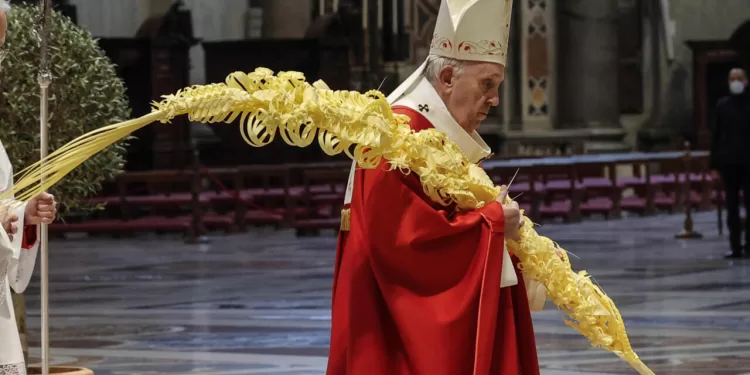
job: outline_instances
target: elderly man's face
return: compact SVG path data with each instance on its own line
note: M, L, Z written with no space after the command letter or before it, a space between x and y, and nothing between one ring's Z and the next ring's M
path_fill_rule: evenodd
M734 94L740 94L744 92L748 83L747 76L744 70L740 69L733 69L730 73L728 78L730 91Z
M443 99L449 111L465 131L470 132L477 130L481 122L487 117L491 107L499 106L499 86L504 79L504 66L499 64L487 62L470 62L465 64L461 72L457 72L453 66L445 66L439 73L438 79L434 86L439 94Z

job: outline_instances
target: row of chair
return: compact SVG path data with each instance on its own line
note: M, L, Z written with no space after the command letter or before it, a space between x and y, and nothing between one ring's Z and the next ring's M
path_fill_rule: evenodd
M188 239L195 239L210 231L241 232L252 226L271 226L279 228L294 228L301 234L315 233L321 230L340 228L339 212L343 206L346 183L350 168L350 162L331 163L239 166L234 168L206 168L183 170L169 170L125 173L116 178L117 193L93 198L92 202L106 206L103 211L89 218L51 226L52 233L76 232L122 234L138 232L184 232ZM496 184L510 184L510 193L534 221L561 219L568 222L579 221L588 216L599 215L609 219L619 218L624 211L644 215L661 211L674 212L689 204L698 209L708 209L721 198L714 193L713 182L707 171L707 156L699 154L687 161L681 153L643 154L642 155L622 154L607 157L551 158L531 160L487 161L482 165Z

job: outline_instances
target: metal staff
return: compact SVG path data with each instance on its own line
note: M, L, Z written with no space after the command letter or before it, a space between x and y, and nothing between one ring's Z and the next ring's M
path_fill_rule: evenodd
M49 26L52 5L50 0L40 0L40 7L41 13L38 34L40 45L40 63L38 77L38 82L40 90L40 156L42 160L48 155L48 126L49 114L48 110L49 94L48 90L52 80L51 70L49 64L48 44L49 34ZM48 229L47 224L41 224L40 231L40 244L41 284L40 288L41 294L41 343L42 375L49 375L49 350L50 346L49 337L49 308L48 303L49 293L48 286L49 282L48 265ZM42 183L45 178L42 176Z

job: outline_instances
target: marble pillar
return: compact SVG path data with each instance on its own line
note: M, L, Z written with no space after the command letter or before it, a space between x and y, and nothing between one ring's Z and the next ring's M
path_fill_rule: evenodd
M78 20L78 24L90 32L94 37L109 38L126 38L135 36L138 29L146 20L151 14L151 0L109 0L105 1L93 0L70 0L69 3L76 7Z
M185 0L185 5L191 12L195 37L206 42L234 40L241 40L245 38L246 21L248 9L247 0L224 0L220 1L210 0ZM191 66L190 71L190 84L207 84L205 77L205 54L202 45L197 45L191 48L190 55Z
M558 64L558 94L557 98L558 116L557 123L558 129L581 131L581 136L587 139L587 148L588 152L619 151L625 146L621 143L625 133L620 123L620 114L618 96L618 79L619 63L617 30L618 0L557 0L559 57Z
M263 8L263 38L279 38L296 39L304 37L312 21L313 3L310 1L294 0L253 0L253 6L255 6Z
M513 21L520 23L520 27L515 29L521 32L519 47L521 54L520 68L521 78L519 82L521 86L521 117L523 124L522 129L517 130L537 132L551 130L555 112L555 106L553 101L555 89L555 29L555 0L528 0L515 2L514 7L520 7L519 18Z
M413 0L410 2L411 10L408 15L411 19L410 27L412 38L412 45L411 56L413 56L413 63L419 65L426 59L429 53L429 49L441 4L440 0Z

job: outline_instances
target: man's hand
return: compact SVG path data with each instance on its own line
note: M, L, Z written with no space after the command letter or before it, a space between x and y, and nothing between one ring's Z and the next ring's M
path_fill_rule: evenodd
M514 201L512 204L504 206L503 207L505 222L505 237L516 241L520 240L519 230L523 223L521 214L517 204Z
M557 255L560 259L560 260L564 261L565 259L563 252L563 251L556 243L554 244L555 250L555 251Z
M18 216L14 215L12 215L9 219L8 221L3 223L3 227L7 234L10 241L13 241L14 234L17 232L17 227L16 223L18 220Z
M44 192L31 199L28 203L26 207L24 222L24 225L30 225L47 224L52 223L55 219L57 211L56 209L57 203L52 195Z
M517 203L516 202L512 202L507 205L503 205L505 225L505 237L517 241L521 239L518 231L523 225L524 221ZM496 200L502 204L507 196L507 187L503 186L502 185L500 194Z

